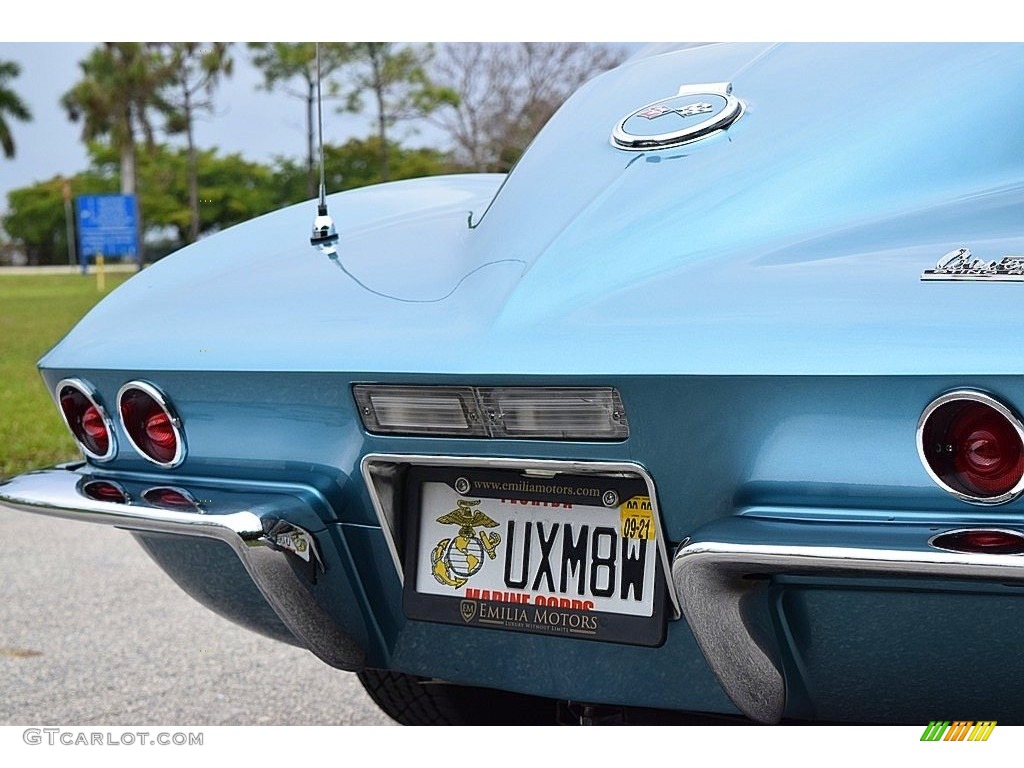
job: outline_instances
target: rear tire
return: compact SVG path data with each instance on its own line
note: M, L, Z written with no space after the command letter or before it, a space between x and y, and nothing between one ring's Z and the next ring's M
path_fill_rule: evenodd
M458 685L421 678L397 672L368 669L358 673L358 677L367 693L380 708L393 719L403 725L556 725L556 704L553 700L496 690Z

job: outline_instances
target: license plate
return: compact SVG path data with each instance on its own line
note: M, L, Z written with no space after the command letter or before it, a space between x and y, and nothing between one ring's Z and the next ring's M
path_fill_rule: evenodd
M665 581L658 548L660 532L645 482L637 477L576 476L534 477L515 471L423 467L410 470L407 485L404 609L410 618L469 626L641 645L659 645L665 638Z

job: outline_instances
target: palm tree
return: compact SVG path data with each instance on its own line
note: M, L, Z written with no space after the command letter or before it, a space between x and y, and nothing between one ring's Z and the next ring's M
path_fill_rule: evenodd
M83 120L82 140L86 142L107 138L120 155L121 194L134 195L137 187L136 148L140 133L148 148L153 146L153 125L149 116L155 110L169 115L171 108L161 96L172 76L170 69L156 50L146 44L135 42L107 42L96 48L80 64L83 76L62 98L61 102L72 121ZM143 232L140 210L138 218L140 237Z
M121 186L123 194L134 194L136 183L135 158L137 139L140 131L148 147L153 145L153 126L149 116L153 108L167 113L170 109L161 96L170 76L169 70L157 53L143 43L105 43L93 50L80 64L84 77L63 96L61 102L72 121L83 120L82 138L85 143L106 137L121 154Z
M307 163L307 195L312 198L316 195L316 163L314 153L314 135L317 78L316 55L316 44L307 42L291 43L280 42L268 43L248 43L252 56L252 63L263 73L264 81L262 88L269 91L278 89L305 102ZM320 44L321 64L320 68L324 89L329 96L335 90L329 79L333 73L349 61L352 55L351 44L332 42Z
M7 121L6 116L25 122L31 120L31 113L23 101L11 90L7 86L7 82L17 77L20 73L20 66L14 62L0 60L0 146L5 158L13 158L15 154L15 147L10 127Z
M194 242L198 237L200 226L197 156L193 131L195 113L199 111L213 111L212 94L221 76L231 76L234 62L229 54L230 43L171 42L159 44L161 52L165 56L172 71L173 84L169 101L175 109L175 113L168 122L168 131L176 133L185 133L188 153L188 187L191 221L187 237L188 242Z
M434 55L431 45L401 45L390 42L362 42L352 44L355 70L350 77L351 85L343 111L363 112L363 93L370 93L375 104L377 116L377 136L381 150L379 176L381 181L390 181L390 167L388 131L399 121L425 117L445 105L457 106L459 99L458 94L450 87L434 85L425 69Z

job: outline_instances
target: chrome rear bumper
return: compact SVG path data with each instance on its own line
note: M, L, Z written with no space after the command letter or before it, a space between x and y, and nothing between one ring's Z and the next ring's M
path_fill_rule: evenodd
M786 706L786 684L781 657L771 622L769 601L763 594L771 577L784 575L835 578L863 577L889 579L971 580L999 583L1024 583L1024 555L971 554L942 551L929 547L927 541L938 531L935 525L861 524L823 526L815 523L797 525L756 518L737 517L709 526L706 532L683 543L674 557L672 572L682 610L710 667L736 707L751 719L768 724L780 721ZM823 541L855 541L863 546L837 547L825 546ZM768 545L757 541L782 541L789 543Z
M298 641L325 662L340 669L357 670L363 667L364 649L340 626L327 608L324 592L316 587L317 573L325 568L317 532L325 529L318 515L298 493L238 490L206 499L194 510L165 509L141 500L143 488L157 484L83 473L78 465L28 473L0 483L0 506L67 519L105 524L135 532L164 533L220 540L231 547L270 606ZM85 495L81 489L87 480L113 480L133 492L129 504L100 501Z

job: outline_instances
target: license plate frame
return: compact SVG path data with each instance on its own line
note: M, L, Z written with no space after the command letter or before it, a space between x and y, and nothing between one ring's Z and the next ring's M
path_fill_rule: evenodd
M587 474L558 473L555 477L530 475L519 469L474 468L463 466L410 466L405 477L403 513L403 608L407 618L463 626L643 646L660 646L665 640L667 613L667 581L661 554L663 533L655 510L650 512L649 486L641 476L629 473ZM424 575L424 583L435 592L418 590L419 566L427 550L421 547L421 528L432 525L423 519L424 488L430 483L447 485L453 497L492 502L478 507L484 511L503 498L501 519L524 524L536 521L538 507L551 513L562 505L574 511L564 519L572 525L588 525L589 516L627 515L621 511L626 502L641 507L645 498L652 533L646 543L630 543L632 555L640 555L637 547L646 546L643 592L650 603L650 615L634 615L592 607L588 610L572 605L548 605L550 596L528 589L502 593L499 600L487 599L491 590L475 590L467 582L458 587L444 584L453 594L441 594ZM618 552L619 559L625 558L619 529L619 540L611 540L609 553ZM433 559L444 540L431 541L431 570L438 563ZM455 512L475 512L477 505L459 505ZM442 564L442 577L461 580ZM507 545L506 526L494 527ZM477 542L473 542L484 565L488 562ZM454 537L463 530L456 524L448 529ZM509 512L508 504L522 505L522 511ZM632 582L630 594L636 601L638 585ZM610 506L608 493L614 493L619 503ZM605 588L611 587L612 576L602 582ZM526 603L513 601L527 594ZM435 497L440 491L436 488L427 492ZM578 504L582 496L588 503ZM582 594L575 599L583 604ZM502 565L492 562L492 569ZM503 487L517 490L494 490Z

